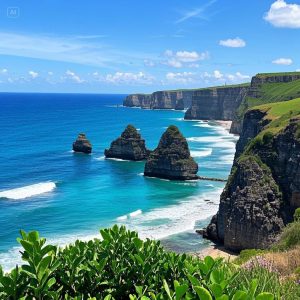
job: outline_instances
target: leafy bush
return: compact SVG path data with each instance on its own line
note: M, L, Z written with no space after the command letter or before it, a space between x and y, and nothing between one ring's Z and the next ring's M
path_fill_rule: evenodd
M280 239L276 246L275 245L275 250L276 248L280 250L286 250L294 247L298 245L300 245L300 222L295 222L288 224L284 229L280 237Z
M127 231L125 227L115 226L111 229L100 230L102 240L96 239L88 242L76 241L74 245L70 245L63 249L50 245L46 245L46 240L39 237L37 232L26 233L22 230L19 242L23 248L21 253L24 265L17 267L7 274L0 273L0 299L58 299L73 300L88 299L92 300L101 299L142 299L165 300L178 299L224 300L228 299L239 300L271 300L275 298L271 293L267 293L257 280L251 277L241 283L239 278L240 272L238 268L219 259L215 260L209 256L201 260L197 258L183 254L181 255L164 251L159 242L148 240L144 241L140 240L135 232Z
M264 253L265 251L266 250L254 249L245 249L247 250L242 250L239 255L233 262L239 265L240 265L246 262L251 258Z
M300 222L300 208L297 208L294 213L294 217L293 215L294 218L295 223L296 222Z

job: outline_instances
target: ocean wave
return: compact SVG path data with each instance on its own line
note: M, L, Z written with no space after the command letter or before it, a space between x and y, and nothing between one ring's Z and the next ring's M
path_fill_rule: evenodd
M142 214L142 210L138 209L140 210L137 210L133 212L129 213L129 215L132 219L133 218L137 216Z
M191 150L190 152L192 157L203 157L210 156L212 153L212 148L205 148L207 149L199 150Z
M105 160L105 156L100 156L102 157L96 157L95 160L101 161Z
M204 220L215 214L217 211L219 202L219 198L223 188L214 188L212 192L204 193L199 196L192 196L185 199L175 205L171 205L166 207L154 209L148 212L144 212L143 214L139 215L132 219L127 219L122 221L129 229L138 231L139 235L142 239L150 238L155 239L160 239L189 230L193 230L197 221ZM205 199L210 199L210 201L206 203ZM159 222L159 220L164 220L164 222Z
M203 123L205 122L201 123L200 122L197 124L191 126L195 127L208 128L213 128L213 126L212 126L207 123Z
M44 182L36 184L35 184L13 189L1 191L0 194L0 198L5 198L9 199L18 200L27 198L50 192L56 188L56 184L53 182Z
M104 158L107 160L119 161L124 162L128 162L131 160L127 160L118 158Z

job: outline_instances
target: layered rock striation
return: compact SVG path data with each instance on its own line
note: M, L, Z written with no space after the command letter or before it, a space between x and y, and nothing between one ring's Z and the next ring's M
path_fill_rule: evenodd
M129 107L139 107L145 109L169 109L182 110L191 106L193 90L177 90L175 91L158 91L151 94L132 94L127 96L123 101L123 105Z
M145 165L144 175L146 176L162 178L174 180L189 180L198 179L197 173L198 171L198 165L190 155L189 147L186 140L180 132L176 126L169 126L165 133L161 137L158 147L150 154Z
M82 153L89 154L92 152L92 146L89 140L87 139L85 134L84 133L80 133L78 136L78 137L74 143L73 144L73 150L74 152L78 152Z
M145 140L141 138L141 136L134 126L128 125L120 137L115 140L111 143L110 148L105 150L105 154L106 158L116 158L120 159L138 161L143 160L147 158L150 152L146 147Z
M232 87L228 86L202 89L195 91L192 98L192 102L191 106L187 111L184 118L190 120L190 119L209 120L231 120L234 118L236 111L247 93L248 89L248 85L241 85Z
M218 213L212 218L211 222L203 232L203 236L224 244L227 249L238 251L249 248L266 248L275 242L284 225L291 221L295 208L300 207L300 99L291 101L291 107L298 107L298 111L287 114L283 111L281 116L270 115L267 110L258 108L250 110L246 113L233 167L227 184L221 196Z

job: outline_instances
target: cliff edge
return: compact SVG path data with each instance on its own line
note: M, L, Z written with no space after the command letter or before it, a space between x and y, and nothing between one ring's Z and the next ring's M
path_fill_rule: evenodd
M217 215L212 218L211 222L204 232L203 236L222 243L227 249L238 251L249 248L267 248L275 242L284 225L291 221L295 208L300 207L300 98L289 101L281 102L254 107L245 114L241 135L237 145L237 150L233 166L226 187L221 195L219 209Z

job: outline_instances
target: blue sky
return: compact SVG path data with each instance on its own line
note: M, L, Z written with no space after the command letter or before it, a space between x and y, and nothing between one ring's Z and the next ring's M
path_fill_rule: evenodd
M85 1L39 0L0 0L0 91L121 93L152 92L156 90L180 88L193 88L250 81L251 76L259 72L300 71L300 0L256 0L252 1L214 0L150 0L112 0L108 1L94 0Z

